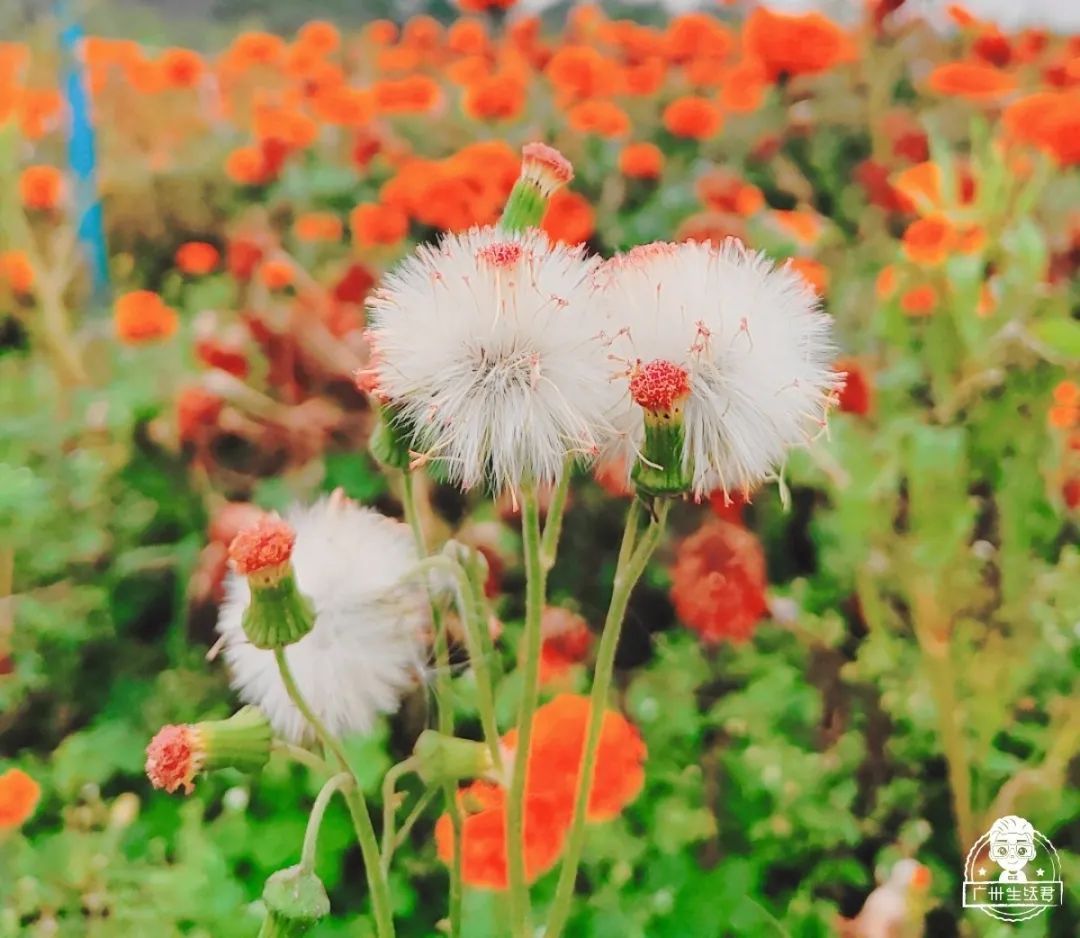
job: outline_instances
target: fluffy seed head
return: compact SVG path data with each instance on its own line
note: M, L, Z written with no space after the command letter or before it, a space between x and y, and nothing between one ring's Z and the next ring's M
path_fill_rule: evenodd
M296 539L295 531L279 517L265 517L241 532L233 540L227 550L237 572L246 576L272 568L279 567L290 559Z
M552 243L543 232L533 229L512 233L489 227L447 237L437 246L423 246L391 273L371 300L370 335L377 347L378 388L411 438L417 462L438 459L449 477L467 488L486 482L496 491L517 487L524 479L548 484L559 479L568 454L592 456L610 430L609 416L617 401L618 390L610 383L610 366L592 314L596 261L585 259L581 249Z
M523 147L522 177L533 182L545 196L549 196L560 187L570 182L574 176L572 163L556 149L542 142L530 142Z
M644 245L605 263L598 276L604 336L611 358L626 364L621 415L615 419L620 434L609 455L633 460L641 449L644 430L641 408L655 402L644 390L642 358L673 379L679 368L687 375L689 391L684 404L685 437L684 460L692 476L694 494L701 496L716 489L746 491L773 474L790 447L807 442L822 430L839 378L832 369L831 319L820 311L817 297L796 270L774 266L769 259L730 238L719 247L704 243Z
M334 494L310 506L291 509L285 517L295 536L291 560L297 587L315 609L312 630L284 650L289 666L306 700L332 734L369 732L378 714L396 712L402 696L420 680L426 656L426 637L429 627L428 598L422 585L401 585L417 561L409 528ZM309 728L286 694L272 651L255 648L244 634L243 619L251 594L247 577L231 574L216 628L224 640L224 654L234 688L243 701L260 707L279 736L298 742L310 736Z

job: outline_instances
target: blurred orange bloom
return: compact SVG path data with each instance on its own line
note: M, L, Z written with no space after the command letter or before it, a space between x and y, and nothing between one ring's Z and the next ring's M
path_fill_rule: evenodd
M720 109L708 99L692 96L687 96L675 99L665 107L663 114L663 122L666 129L675 136L699 140L707 139L715 135L721 128L723 119Z
M435 81L425 75L414 75L397 80L384 80L376 82L373 87L376 109L383 114L422 113L428 112L437 107L441 100L441 91Z
M717 167L707 171L697 180L696 191L699 199L706 207L715 211L730 213L745 217L755 214L765 206L764 196L759 188L742 180L735 172Z
M580 45L564 45L556 50L544 70L548 79L564 100L572 101L607 95L613 92L617 83L617 72L613 62L592 47Z
M195 87L201 79L205 71L205 64L201 56L192 50L181 48L168 48L159 56L158 65L164 82L167 87L177 89L190 89Z
M875 287L876 294L879 299L885 300L891 297L895 292L897 288L897 276L895 267L888 265L881 270L876 278Z
M665 162L663 153L659 147L649 142L631 143L624 147L620 153L619 160L619 167L622 174L628 178L641 179L656 179L660 177Z
M193 241L185 243L179 247L175 255L176 266L184 273L192 275L204 275L212 271L218 265L220 258L219 252L215 246L206 242Z
M913 221L905 231L902 240L902 244L905 255L912 261L919 264L931 266L941 264L949 257L956 243L956 232L949 220L941 215L933 215Z
M217 423L224 405L221 398L198 385L191 385L182 389L177 396L175 409L178 437L182 443L192 442L202 436L204 430L213 428Z
M822 234L822 224L821 219L815 212L807 210L793 210L789 211L775 210L772 217L782 230L795 238L798 243L808 246L814 245Z
M574 190L560 189L551 198L546 215L541 226L551 239L569 244L578 244L590 239L595 229L595 217L592 205L584 196Z
M11 98L13 103L17 103L21 133L29 139L36 140L43 136L49 128L59 121L63 108L63 100L58 90L52 89L23 88L20 92L12 92ZM0 121L2 121L4 104L0 103ZM0 97L6 96L1 82L0 84Z
M826 293L829 281L829 273L826 267L818 261L809 258L795 257L788 261L789 265L802 276L818 295L822 295Z
M663 60L657 56L652 56L640 63L628 66L622 69L620 80L621 90L629 95L647 97L655 94L662 87L666 74L666 66Z
M254 134L260 140L278 140L292 149L299 150L307 148L318 138L318 126L312 118L295 108L284 106L264 105L255 108L253 123Z
M364 27L363 34L366 40L376 46L383 46L391 44L398 38L398 27L394 22L384 19L378 19L370 22Z
M227 176L234 182L241 185L258 185L268 180L262 152L259 148L251 146L244 146L233 150L226 158L224 169Z
M252 31L240 34L234 41L227 54L228 59L233 66L241 69L256 66L272 66L279 63L284 58L287 48L286 42L278 36L263 32Z
M764 100L768 84L768 76L762 64L754 59L747 59L738 63L727 71L720 88L720 102L724 109L730 112L739 114L752 112L760 108Z
M943 200L942 189L943 183L941 169L936 163L928 161L912 166L897 174L893 181L893 187L902 198L907 200L909 209L920 208L924 210L941 206Z
M938 66L930 73L927 83L930 90L942 95L953 96L978 101L998 98L1016 88L1016 79L1011 75L992 66L976 62L950 62Z
M1025 97L1011 105L1003 112L1002 121L1006 136L1013 140L1032 145L1052 155L1059 164L1070 166L1080 163L1080 87L1071 90L1041 92Z
M22 825L33 813L40 798L40 787L34 779L20 769L12 768L0 775L0 830L13 829Z
M25 252L17 250L0 251L0 284L6 284L14 293L21 294L29 293L33 287L34 279L34 272L31 264Z
M583 617L563 607L549 606L544 609L541 623L542 641L539 668L541 685L546 687L561 682L575 666L585 660L593 643L593 635Z
M334 85L321 90L311 96L311 106L317 117L325 123L345 127L359 127L368 123L374 115L375 111L374 97L370 91L338 85Z
M622 136L630 131L630 120L625 111L617 105L609 101L601 100L589 100L572 106L567 114L568 124L580 133L590 133L607 138Z
M932 285L925 284L907 290L901 297L900 304L903 311L913 317L919 317L931 315L935 310L938 304L938 292Z
M509 10L515 5L516 0L458 0L458 6L463 12L474 13L483 13L488 11Z
M735 49L735 40L730 30L708 13L699 12L677 16L672 19L663 36L664 51L671 61L682 64L698 59L723 60Z
M114 308L114 324L116 335L120 341L129 344L137 344L169 338L176 332L179 322L176 312L165 304L157 293L145 290L137 290L120 296L116 301Z
M19 190L21 202L26 208L38 210L52 210L58 206L64 191L64 182L62 174L56 167L45 165L34 165L26 168L19 177Z
M292 285L295 279L295 270L293 264L288 260L272 258L263 262L258 269L259 280L268 288L272 290L280 290Z
M408 220L404 212L394 206L379 204L362 204L355 207L350 214L350 227L354 241L360 246L365 248L383 245L395 245L405 238L408 231Z
M743 43L747 53L760 61L773 81L785 74L794 76L816 74L827 71L839 64L854 60L856 56L854 44L845 30L820 13L794 14L777 13L758 6L749 16L743 29Z
M298 216L294 223L294 232L298 240L305 242L331 242L340 240L343 233L343 224L337 216L329 212L307 212Z
M510 120L518 117L524 109L526 98L526 89L523 83L513 77L502 74L494 74L469 83L462 100L462 107L467 116L479 121Z
M448 28L446 44L448 49L458 55L482 55L487 52L489 43L488 34L485 24L479 19L459 19Z
M326 55L333 52L340 46L341 40L340 32L336 26L330 22L319 20L312 20L300 27L297 36L297 41L302 44L321 54Z

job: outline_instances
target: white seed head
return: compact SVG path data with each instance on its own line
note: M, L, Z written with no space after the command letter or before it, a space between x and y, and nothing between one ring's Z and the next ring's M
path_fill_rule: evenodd
M552 243L542 231L532 230L511 234L491 226L445 237L437 246L422 246L389 275L371 300L371 337L377 350L378 390L406 427L411 428L418 460L439 459L450 478L467 489L485 482L496 492L530 481L542 484L558 480L568 455L594 456L611 427L608 417L617 398L608 379L609 368L592 307L598 261L586 259L581 249Z
M820 310L817 297L799 273L729 239L720 247L702 243L644 245L609 260L599 272L604 339L622 390L614 453L631 463L640 450L643 434L642 412L629 395L629 379L636 364L660 360L673 363L688 372L691 390L684 406L686 461L693 469L693 491L699 496L715 490L748 491L774 473L791 447L808 442L821 431L839 378L832 369L831 319Z
M429 628L429 604L422 581L401 585L418 558L407 526L335 495L287 512L286 519L297 533L292 558L297 587L313 604L316 619L312 631L284 651L300 691L315 714L335 737L370 731L379 713L395 713L403 695L421 680L426 656L426 638ZM258 649L248 642L241 621L250 596L247 578L231 572L217 626L233 686L243 701L261 707L280 737L297 742L312 738L309 726L288 697L272 651Z

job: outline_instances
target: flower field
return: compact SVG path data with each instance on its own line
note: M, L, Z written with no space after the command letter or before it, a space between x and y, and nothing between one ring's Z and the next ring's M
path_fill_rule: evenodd
M534 16L506 0L461 0L458 9L346 27L315 19L288 36L246 29L197 49L109 37L44 20L0 45L0 936L601 938L1067 936L1080 924L1080 64L1080 37L1033 29L1010 33L954 4L942 30L895 0L865 2L849 22L731 2L684 14L571 5L567 16ZM975 908L985 864L1031 890Z

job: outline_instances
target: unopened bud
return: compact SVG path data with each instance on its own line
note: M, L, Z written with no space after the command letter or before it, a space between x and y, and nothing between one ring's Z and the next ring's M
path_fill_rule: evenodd
M321 919L330 913L330 904L325 888L317 876L310 870L298 865L281 870L270 876L265 885L262 898L267 908L267 914L259 934L259 938L293 938L304 935Z
M485 744L476 741L447 736L432 730L425 730L419 737L414 747L413 755L417 762L417 774L429 785L450 781L483 777L493 770L491 752Z
M645 438L640 457L632 472L632 478L640 492L650 496L680 494L689 490L692 483L692 472L686 461L683 407L690 393L689 375L684 368L663 359L635 364L630 373L630 391L632 399L643 409Z
M545 215L550 197L573 178L573 168L569 161L557 150L543 143L535 142L523 147L521 173L512 191L500 220L500 226L509 233L539 226Z

